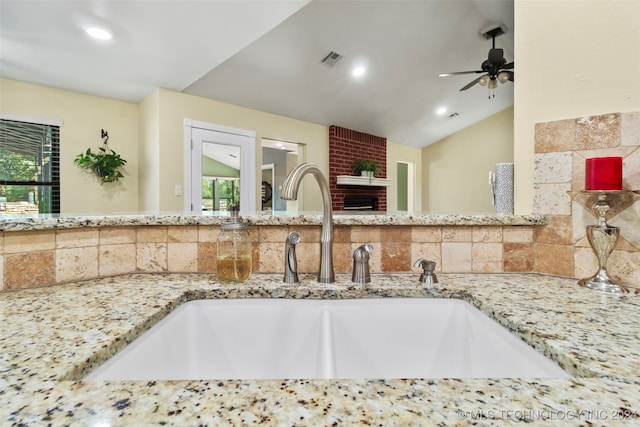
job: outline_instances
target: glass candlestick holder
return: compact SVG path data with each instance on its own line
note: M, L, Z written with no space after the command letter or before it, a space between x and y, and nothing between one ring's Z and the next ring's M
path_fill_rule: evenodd
M613 293L623 293L628 291L624 286L616 283L609 277L606 268L607 261L611 253L614 248L620 233L619 227L609 226L606 221L606 215L610 208L608 197L612 194L624 193L622 191L586 191L597 195L597 200L591 209L598 218L598 225L591 225L586 227L586 234L589 242L596 256L599 265L598 270L594 276L579 280L579 284L588 288Z

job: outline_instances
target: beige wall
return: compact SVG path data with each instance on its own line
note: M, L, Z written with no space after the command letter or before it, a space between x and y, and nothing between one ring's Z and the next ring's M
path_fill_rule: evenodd
M328 172L328 127L233 105L209 99L181 93L165 89L158 89L159 109L158 131L160 151L159 164L161 173L157 175L158 206L143 206L144 210L178 211L183 209L183 198L174 196L174 185L183 185L184 157L183 153L184 135L184 119L187 119L255 131L257 144L263 138L278 139L306 145L306 161L317 164L323 171ZM304 210L322 210L321 197L317 184L310 178L304 181ZM261 164L261 150L257 147L256 156L257 164ZM256 164L256 187L261 172ZM150 177L145 177L141 180L145 182Z
M183 197L174 195L175 185L183 185L184 163L183 146L184 119L188 119L256 131L256 142L264 138L278 139L304 144L305 161L315 163L328 174L328 127L164 89L156 89L139 104L134 104L0 78L1 105L0 112L24 116L59 120L64 123L61 132L62 145L61 154L62 212L68 214L147 212L171 212L183 210ZM110 145L128 161L125 171L125 179L114 185L100 185L96 179L73 165L74 156L90 147L96 148L101 145L100 128L109 131ZM303 209L309 211L322 211L321 195L314 179L305 179L302 193ZM419 160L419 150L397 144L390 144L389 162ZM389 188L389 197L396 199L396 188ZM261 164L261 151L256 147L257 164ZM420 164L416 164L418 186L420 182ZM419 193L416 208L420 209Z
M256 131L258 141L265 137L305 144L306 160L318 164L323 170L328 171L328 132L327 127L163 89L156 89L138 105L89 95L6 79L0 79L1 104L0 112L31 118L38 118L62 121L61 136L61 183L62 187L61 212L69 214L183 211L183 198L174 195L175 185L183 185L183 127L185 118ZM90 147L96 149L102 144L100 129L109 131L109 146L123 156L128 162L124 170L125 178L113 185L107 184L101 186L95 177L82 171L73 165L74 156ZM320 193L312 179L304 181L303 201L306 210L322 210ZM257 164L261 159L261 151L257 150Z
M422 183L422 207L425 212L438 213L495 213L488 184L488 173L495 169L495 163L513 162L513 106L458 132L422 149L423 178Z
M159 205L159 174L160 143L159 104L159 90L156 89L139 104L140 116L139 161L139 197L138 207L140 211L149 211L155 208L156 212Z
M515 0L515 61L516 65L515 102L515 147L514 156L516 179L516 213L528 213L532 211L534 154L534 123L616 112L636 111L640 109L640 5L639 1L618 0L604 1L591 0L575 1L561 1Z
M398 162L411 163L415 165L415 206L414 210L418 212L422 211L422 194L421 190L422 176L421 149L395 143L387 141L387 178L392 180L391 186L387 188L387 211L392 212L397 211L397 188L396 175Z
M61 142L61 211L67 213L135 212L138 208L138 105L130 103L6 79L0 79L0 112L31 118L58 120L63 122L60 132ZM90 147L94 151L102 145L101 128L109 132L109 147L117 152L128 162L124 169L125 178L116 183L101 185L96 176L85 172L72 164L76 155Z

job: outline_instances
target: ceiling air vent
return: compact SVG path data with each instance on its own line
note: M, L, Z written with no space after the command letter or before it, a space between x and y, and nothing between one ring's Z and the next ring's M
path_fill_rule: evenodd
M449 115L450 120L451 119L455 118L455 117L459 116L459 113L455 112Z
M333 67L337 61L339 61L342 57L342 55L334 51L332 51L324 57L320 62L326 66L329 67Z

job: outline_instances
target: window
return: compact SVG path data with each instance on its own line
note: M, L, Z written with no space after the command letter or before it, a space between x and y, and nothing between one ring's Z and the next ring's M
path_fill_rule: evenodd
M60 143L59 126L50 124L33 123L14 120L0 119L0 215L17 214L60 213L59 147Z
M240 178L202 176L202 211L229 211L231 204L240 202Z

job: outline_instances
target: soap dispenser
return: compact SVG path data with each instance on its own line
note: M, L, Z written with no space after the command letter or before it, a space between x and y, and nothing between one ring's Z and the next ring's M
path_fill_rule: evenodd
M252 271L252 242L248 230L248 224L244 222L238 213L238 205L230 205L231 214L229 218L221 224L221 230L217 240L217 271L219 279L224 282L244 282L249 279Z

